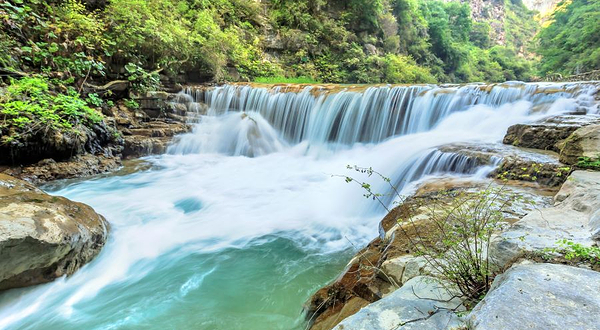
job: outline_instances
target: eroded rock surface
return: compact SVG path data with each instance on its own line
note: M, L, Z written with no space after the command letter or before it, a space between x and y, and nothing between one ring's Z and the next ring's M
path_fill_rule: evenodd
M71 201L65 198L47 194L24 181L0 173L0 290L23 287L48 282L58 277L71 274L91 260L99 253L107 238L108 224L104 218L87 205Z
M577 164L581 157L585 157L591 160L600 160L600 124L598 125L590 125L576 130L561 144L560 157L561 161L568 164Z
M594 243L593 234L600 232L600 221L597 221L600 208L600 172L582 171L574 171L554 198L555 205L551 207L541 208L528 214L500 235L494 242L492 248L493 256L501 265L505 265L528 252L541 251L547 248L556 248L559 240L565 239L589 246Z
M12 167L5 170L4 174L25 180L32 183L37 184L55 180L90 176L116 170L121 166L121 159L118 157L109 157L101 155L96 156L88 154L72 157L69 161L57 162L52 159L45 159L35 164L21 167Z
M557 329L590 330L599 328L600 302L600 272L563 265L549 264L528 264L514 266L506 272L496 277L491 289L486 296L474 309L468 317L470 325L469 329L481 330L496 329L527 329L538 330Z
M381 221L380 226L385 238L377 238L357 254L340 277L330 284L316 292L309 302L307 311L312 323L311 330L330 330L338 323L356 313L360 308L386 297L418 276L429 274L431 270L422 257L415 257L415 250L408 238L420 235L426 241L433 238L427 234L432 232L433 222L427 218L427 204L435 200L436 205L449 205L456 193L480 191L489 187L490 182L465 179L449 178L444 179L436 178L422 184L417 190L414 196L409 198L402 204L394 209ZM529 204L516 201L508 206L505 218L507 222L515 222L533 209ZM538 205L548 205L550 198L545 195L538 195L539 191L521 187L511 187L513 191L531 200L537 201ZM410 218L414 221L400 225L397 220Z
M547 118L533 123L525 124L519 124L509 127L503 141L505 144L529 148L545 150L560 151L559 143L570 136L574 132L578 129L593 124L600 124L600 115L589 114L591 115L564 115Z
M345 319L333 329L338 330L367 330L424 329L438 330L455 328L461 326L462 322L453 310L461 306L463 302L447 291L446 286L441 283L435 277L419 276L410 280L399 289L382 299L363 308L355 314Z

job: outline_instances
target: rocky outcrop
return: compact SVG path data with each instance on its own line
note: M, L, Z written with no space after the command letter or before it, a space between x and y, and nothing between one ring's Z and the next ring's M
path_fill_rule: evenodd
M569 164L577 164L581 157L588 158L591 160L600 160L600 124L595 125L591 125L577 129L565 140L561 144L560 157L560 161Z
M87 154L76 156L67 161L57 162L51 158L43 160L35 164L21 167L11 167L4 170L3 173L32 183L38 184L54 180L65 179L79 177L85 177L112 171L118 169L122 163L120 157L109 157L102 155L96 155Z
M490 291L468 316L469 325L468 329L480 330L497 329L597 329L599 324L598 317L600 313L600 272L563 265L549 264L527 264L514 266L506 272L496 277Z
M560 152L561 150L560 143L571 135L575 131L583 127L594 124L600 124L600 115L563 115L547 118L533 123L525 124L519 124L509 127L503 141L505 144L522 147Z
M594 244L593 235L600 232L600 221L598 221L600 206L600 172L574 171L554 198L555 205L547 208L541 208L528 214L505 231L492 244L492 254L495 260L501 265L506 265L528 253L548 249L556 248L558 240L565 239L588 246Z
M186 124L178 122L151 121L129 126L133 128L121 130L124 136L124 148L122 154L124 158L128 158L139 157L154 154L164 153L175 135L185 133L189 131L190 127Z
M417 277L432 272L423 257L415 257L416 252L410 240L420 236L426 242L437 238L432 237L434 223L427 216L430 204L434 201L437 206L450 205L457 193L463 192L468 193L482 190L489 186L489 181L476 181L464 179L433 179L422 184L414 195L392 210L379 224L384 235L374 240L351 260L344 273L332 283L316 292L310 300L307 310L312 330L328 330L369 304L380 300ZM533 209L529 203L515 200L506 210L505 218L508 223L515 222ZM512 191L524 196L526 200L534 201L539 205L548 205L550 198L544 195L538 195L524 188L511 187ZM398 223L398 219L409 219L413 219L412 223Z
M338 330L362 330L431 329L449 329L461 326L462 322L453 310L459 310L463 302L453 294L447 290L449 286L432 277L418 276L409 281L399 289L382 299L363 308L355 314L345 319L333 329Z
M64 275L70 275L90 261L99 253L107 238L108 224L104 218L87 205L71 201L62 197L48 195L30 184L0 173L0 290L23 287L47 282Z
M558 187L565 181L572 169L573 168L560 162L558 153L550 151L538 150L516 147L507 145L497 144L455 143L438 147L438 149L443 152L459 154L469 158L478 166L491 165L498 165L496 169L490 172L489 176L497 179L515 181L534 183L544 186L551 187Z
M29 135L21 140L0 144L0 164L8 165L21 164L31 164L47 158L52 158L57 161L67 160L73 156L88 153L94 154L99 153L105 153L105 149L115 142L114 129L109 126L105 121L89 126L79 125L72 130L63 130L52 127L48 127L45 129L39 129L33 134Z
M112 107L103 107L104 121L86 134L72 139L67 136L62 136L51 141L40 139L37 143L47 151L39 153L37 146L23 146L28 152L36 155L35 162L25 162L18 166L0 166L0 172L37 184L55 180L90 176L116 170L121 166L121 159L164 153L175 135L187 132L191 129L190 123L198 118L189 116L199 116L200 111L206 111L204 104L194 103L194 111L189 111L186 104L177 102L175 95L164 92L150 92L144 98L140 99L141 107L136 109L129 108L122 102ZM61 152L54 145L60 142ZM42 155L46 158L37 161ZM0 157L0 164L4 158Z

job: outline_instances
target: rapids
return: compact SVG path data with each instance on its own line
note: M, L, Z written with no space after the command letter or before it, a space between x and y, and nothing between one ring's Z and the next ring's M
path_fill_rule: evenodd
M533 121L549 115L576 111L598 113L592 94L599 87L595 84L527 84L512 82L496 85L438 86L382 86L362 87L340 86L261 86L229 85L207 89L189 88L177 98L192 112L202 109L201 102L209 106L191 133L180 136L165 155L145 158L152 168L125 175L111 175L46 187L49 192L91 205L111 222L110 240L98 257L71 277L35 287L11 290L0 295L0 329L304 329L303 304L315 290L335 278L355 251L377 235L378 222L385 213L375 202L363 198L360 187L347 184L339 175L350 175L370 181L345 167L349 165L370 166L391 177L401 188L409 189L411 183L430 175L484 176L492 167L479 167L466 157L438 151L434 147L453 142L499 142L511 124ZM373 181L375 191L385 192L385 183Z

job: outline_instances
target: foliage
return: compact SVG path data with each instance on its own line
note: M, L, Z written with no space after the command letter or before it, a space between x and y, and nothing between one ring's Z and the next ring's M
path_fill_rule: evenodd
M564 256L565 259L571 261L589 263L595 265L600 265L600 247L594 246L585 246L581 244L570 241L566 239L564 239L557 242L558 247L546 249L545 252L553 253L557 253Z
M275 76L277 77L258 77L254 79L254 82L258 83L273 84L283 83L302 84L315 84L319 83L319 82L312 78L303 76L295 78L290 78L279 76Z
M593 159L589 157L580 157L578 160L577 166L584 169L600 170L600 155L595 159Z
M71 89L65 94L59 93L55 94L51 92L49 82L42 78L35 77L9 81L10 85L0 93L0 112L1 116L0 127L2 134L2 143L12 142L26 136L34 135L41 130L53 129L65 132L75 132L79 125L90 126L102 121L102 115L87 105L86 101L82 100L76 91Z
M539 42L538 52L542 55L541 68L541 74L559 73L568 75L600 69L600 2L593 0L564 0L558 4L558 9L553 13L551 23L540 32L537 38Z
M533 77L533 58L527 53L538 23L520 1L504 1L505 20L499 24L505 35L505 45L496 45L490 36L499 33L489 27L496 17L473 21L468 4L455 1L385 0L273 0L266 2L235 0L132 0L96 2L93 6L79 0L52 1L32 0L13 0L0 3L0 65L5 68L34 71L65 80L79 87L86 80L106 80L106 76L130 80L135 91L140 92L158 87L158 71L171 77L186 74L188 78L204 81L252 81L266 77L311 77L317 81L343 83L409 83L528 80ZM563 4L565 14L555 13L555 21L538 39L544 60L543 72L566 71L558 67L583 69L597 66L594 61L597 56L597 3L578 0L569 5Z
M488 188L480 192L450 191L443 192L425 202L413 200L409 201L402 197L396 187L391 183L391 179L370 168L363 168L355 166L347 167L370 177L377 176L390 186L392 193L399 201L394 203L411 209L402 213L406 217L397 219L399 225L398 230L409 242L411 247L419 256L423 256L435 275L452 284L470 302L476 301L489 290L492 281L499 270L488 257L488 252L493 234L499 229L504 218L503 213L507 205L521 199L520 197L507 194L502 188ZM392 212L383 201L384 194L374 192L369 183L360 181L348 176L344 176L346 182L359 184L365 191L364 197L378 201L388 212ZM420 232L417 222L428 221L432 223L427 232ZM417 235L411 235L408 231L415 231Z
M124 102L124 104L127 108L132 109L137 109L141 106L134 100L130 99L125 99Z
M386 82L393 83L435 83L436 79L427 68L419 67L411 57L407 56L388 54L384 60L384 78Z

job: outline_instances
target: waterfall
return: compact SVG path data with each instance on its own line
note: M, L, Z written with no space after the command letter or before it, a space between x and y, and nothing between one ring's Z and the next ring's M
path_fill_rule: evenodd
M68 183L52 193L89 204L111 222L111 237L99 256L72 276L32 288L11 290L0 296L0 329L101 329L142 328L279 330L304 329L306 325L300 311L310 295L340 273L355 250L375 238L385 210L373 200L364 198L362 183L369 183L375 193L382 193L389 206L395 200L388 183L346 167L352 165L371 167L384 175L404 194L430 176L484 177L500 159L493 151L481 156L472 149L500 142L511 125L530 122L558 113L599 113L595 96L599 83L507 83L501 84L386 86L227 85L207 88L189 87L172 101L183 104L193 118L194 130L177 138L166 154L145 158L152 165L147 170ZM360 183L344 181L349 175Z
M254 112L259 114L291 144L307 141L313 144L327 144L331 147L350 146L355 143L378 143L390 137L429 131L450 115L480 105L495 107L518 101L530 101L532 111L545 112L564 112L565 108L574 111L599 112L591 94L598 88L595 83L535 83L508 82L501 84L486 85L480 84L458 85L374 86L310 86L296 85L270 86L238 84L207 88L188 87L180 98L186 102L190 111L195 111L197 104L206 104L209 108L209 115L215 116L233 112ZM560 99L568 101L556 104Z

